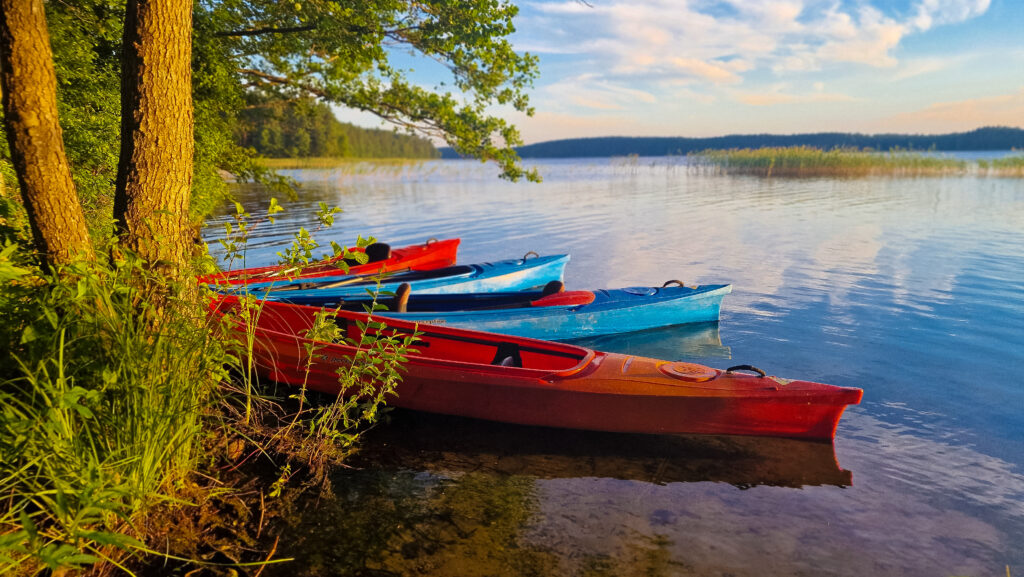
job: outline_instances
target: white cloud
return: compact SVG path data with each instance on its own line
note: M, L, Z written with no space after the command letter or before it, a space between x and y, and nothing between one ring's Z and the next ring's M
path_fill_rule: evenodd
M949 68L952 64L961 62L963 58L920 58L901 62L895 73L892 77L892 81L899 81L908 79L941 71Z
M782 131L817 130L825 122L828 129L889 131L900 125L913 132L976 128L976 121L1005 125L1019 109L991 101L991 109L965 102L926 107L939 94L966 94L943 76L956 71L967 76L990 50L983 47L940 56L907 42L915 36L942 34L935 29L975 19L989 11L990 0L904 0L899 8L884 0L588 0L524 0L513 41L517 49L527 48L541 57L541 77L532 96L536 110L561 115L551 122L524 121L534 138L621 133L710 135L731 131ZM1001 62L1020 62L1024 51L999 47ZM896 112L911 110L916 101L919 111L893 116ZM564 134L547 130L555 125L564 128ZM980 87L981 73L970 75ZM959 121L954 109L966 114Z
M508 114L520 129L525 144L569 137L597 137L601 136L634 134L638 132L645 134L657 134L657 127L646 124L617 111L599 111L584 116L546 111L536 112L534 117L527 117L517 114Z
M881 12L869 6L864 6L859 10L856 20L848 14L831 11L827 17L826 28L831 34L825 36L823 45L817 50L817 57L823 61L858 63L878 67L893 67L898 63L891 53L898 45L907 32L908 27L884 16Z
M818 90L808 93L794 93L786 92L780 88L775 88L765 91L736 92L732 95L735 100L751 106L772 106L782 104L807 103L848 102L857 100L851 96L839 93L828 93Z
M621 86L607 82L592 74L586 74L567 78L545 87L541 91L543 97L547 98L549 102L557 102L568 103L581 107L598 110L621 110L630 104L638 102L648 104L655 103L656 97L648 92Z
M924 31L936 26L961 22L984 14L990 6L990 0L922 0L917 6L917 13L912 22L917 29Z
M680 57L671 59L672 64L679 70L687 74L716 84L727 83L737 83L742 80L737 73L747 70L749 65L742 61L726 62L707 62L693 58L684 58Z
M887 15L867 1L844 3L834 0L649 0L645 1L609 0L587 4L574 0L550 3L535 2L524 5L536 17L521 24L518 45L553 54L580 53L603 66L594 72L623 84L642 79L696 78L712 85L742 83L749 72L770 71L776 74L811 71L850 64L894 68L899 64L895 52L907 35L974 18L987 11L990 0L918 0L903 17ZM747 64L742 70L726 64L737 60Z

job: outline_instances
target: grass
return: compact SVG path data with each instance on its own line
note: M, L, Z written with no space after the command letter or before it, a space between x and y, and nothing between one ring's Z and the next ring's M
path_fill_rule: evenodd
M338 373L339 390L350 394L307 400L305 389L288 389L283 400L257 384L249 355L255 345L251 330L242 336L208 314L209 296L187 283L178 287L128 254L110 265L105 257L45 273L31 255L27 238L3 219L5 242L0 248L0 348L10 352L0 360L0 574L130 571L169 559L186 570L212 559L221 564L264 563L268 557L252 547L264 524L265 500L280 495L286 485L299 489L324 483L328 472L350 454L363 428L380 417L385 398L400 381L399 370L412 338L364 334L348 367ZM344 338L326 311L313 338L326 343ZM256 460L274 473L266 482L231 473ZM250 314L259 315L262 303L253 301ZM306 238L303 248L316 249L315 241ZM329 223L335 210L320 215Z
M154 301L138 279L150 274L130 259L113 266L71 266L50 274L34 274L29 266L11 267L0 304L4 314L3 343L12 352L0 368L0 489L5 503L0 511L0 563L28 572L85 567L102 562L122 567L128 552L147 550L135 526L139 514L161 503L176 500L177 489L197 467L205 424L229 355L205 325L204 314L188 301L170 299L157 310L146 304Z
M801 146L752 149L708 150L693 155L698 161L698 166L706 166L728 174L742 174L762 176L799 177L836 177L886 175L920 176L965 174L969 168L969 162L955 159L900 151L881 153L851 149L824 150L812 147Z

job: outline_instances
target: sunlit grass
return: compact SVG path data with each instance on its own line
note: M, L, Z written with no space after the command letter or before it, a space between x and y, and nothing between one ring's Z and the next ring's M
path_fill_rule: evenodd
M138 514L157 504L177 500L176 494L198 463L205 419L231 356L205 324L205 311L188 300L166 299L158 310L147 305L155 300L138 279L155 274L133 259L110 267L77 265L49 274L23 266L8 270L9 283L0 301L6 324L0 330L0 341L11 353L0 367L0 489L5 506L0 513L0 566L18 567L28 575L44 568L54 571L88 566L103 560L118 565L126 552L146 550L134 525Z
M800 146L796 147L776 147L753 149L709 150L693 155L698 165L709 166L724 173L766 176L799 177L836 177L882 175L919 176L966 174L971 166L967 161L946 157L899 151L883 153L853 149L840 149L824 150L812 147Z
M122 250L117 259L78 263L50 271L42 270L26 248L9 242L0 245L0 319L0 348L9 352L0 356L0 557L0 575L68 574L90 570L99 575L155 562L154 557L201 565L212 549L239 563L255 529L219 508L222 495L264 515L263 492L234 493L233 481L219 478L231 463L231 472L255 454L269 454L281 473L266 495L278 496L289 479L300 472L317 485L324 482L328 471L350 455L363 429L377 420L400 377L399 367L413 338L390 337L379 322L362 322L358 341L348 338L324 312L322 341L342 341L357 348L348 367L337 376L340 394L329 403L306 401L304 388L281 399L272 385L259 386L252 362L256 341L252 326L239 332L236 322L211 314L209 295L190 283L195 267L186 267L178 282ZM250 313L258 317L262 303L253 303ZM302 255L294 255L287 266L296 266Z

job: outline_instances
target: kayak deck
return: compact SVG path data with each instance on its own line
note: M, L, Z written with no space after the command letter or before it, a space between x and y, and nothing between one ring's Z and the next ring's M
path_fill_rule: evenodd
M383 297L376 302L389 308L378 315L423 324L448 326L549 340L566 340L599 335L637 331L672 325L718 321L722 299L732 291L731 285L703 285L695 287L672 286L666 287L630 287L623 289L557 292L549 294L543 291L426 295L412 293L407 299ZM314 291L297 296L284 295L280 298L292 303L362 312L374 302L366 295L334 297Z

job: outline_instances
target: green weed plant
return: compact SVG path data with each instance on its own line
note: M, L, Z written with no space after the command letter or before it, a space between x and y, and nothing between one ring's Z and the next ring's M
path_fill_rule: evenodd
M193 508L216 491L231 493L232 487L195 481L214 478L239 455L226 455L225 443L243 444L249 453L267 456L279 467L280 477L266 492L279 495L299 469L319 480L353 450L364 427L377 421L401 377L401 365L415 336L386 332L384 325L369 317L359 324L360 335L353 339L332 330L330 311L324 311L315 328L310 353L337 341L353 347L350 364L337 372L339 395L325 400L307 398L306 388L289 389L283 398L257 378L251 355L258 340L250 322L239 325L209 314L212 293L188 280L176 286L130 254L107 250L119 259L77 264L49 272L40 270L23 241L5 240L0 249L0 348L9 351L0 362L0 574L31 574L115 567L126 572L156 555L174 558L174 552L148 542L146 516L157 510ZM282 252L283 265L294 275L317 260L313 256L319 245L301 230L292 247ZM245 216L240 207L233 252L228 250L227 263L244 262ZM337 209L322 207L318 217L322 227L331 225ZM332 244L332 253L356 259L361 255ZM263 303L248 297L251 315L258 315Z
M200 441L209 431L204 426L232 357L208 328L203 313L188 300L160 298L160 311L152 310L147 289L161 282L132 255L111 264L79 264L44 274L8 247L10 262L0 302L5 322L0 330L9 355L0 368L0 490L6 505L0 508L0 565L53 570L86 566L103 560L120 566L124 551L145 550L133 525L137 515L159 503L175 500L176 489L197 467Z

